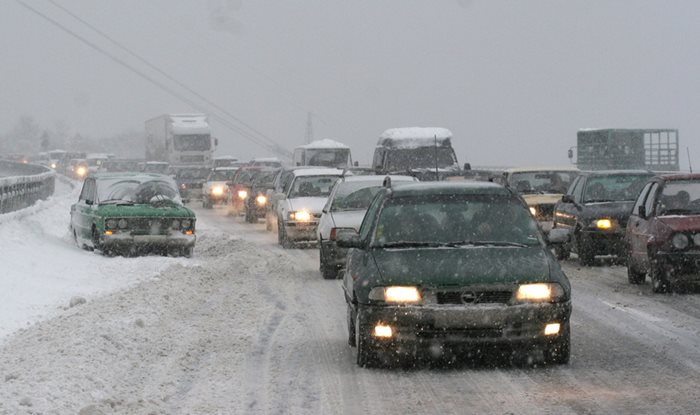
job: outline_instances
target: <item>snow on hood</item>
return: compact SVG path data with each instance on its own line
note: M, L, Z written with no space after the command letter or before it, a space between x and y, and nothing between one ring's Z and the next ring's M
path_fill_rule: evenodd
M304 145L302 145L296 148L305 149L349 149L348 145L329 139L318 140Z
M295 211L304 210L308 211L310 213L321 213L327 201L327 197L301 197L299 198L294 198L288 199L291 210Z
M521 196L526 202L529 205L552 204L553 205L561 201L563 194L526 194Z

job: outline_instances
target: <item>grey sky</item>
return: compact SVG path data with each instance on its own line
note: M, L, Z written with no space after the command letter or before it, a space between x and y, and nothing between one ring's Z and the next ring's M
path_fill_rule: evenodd
M575 130L585 127L679 127L684 148L682 166L686 166L685 147L689 145L696 161L700 156L697 137L700 132L700 1L478 1L375 1L269 1L73 0L60 3L287 148L303 143L307 111L313 112L315 138L333 138L351 146L356 159L368 163L377 137L385 128L418 125L451 128L459 161L480 165L567 164L566 150L575 144ZM131 129L141 131L145 120L161 113L194 110L44 21L11 0L5 0L0 15L0 89L2 96L0 131L8 131L20 115L31 114L46 127L62 119L76 132L101 137ZM160 80L164 80L77 23L46 0L34 0L29 3ZM215 122L213 133L221 139L219 154L232 154L245 158L269 153Z

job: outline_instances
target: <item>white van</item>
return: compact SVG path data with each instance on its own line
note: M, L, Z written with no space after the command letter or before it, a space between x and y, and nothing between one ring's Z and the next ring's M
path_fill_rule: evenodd
M352 167L352 161L350 148L344 144L330 139L322 139L295 148L293 160L295 166L314 166L338 168L347 168Z

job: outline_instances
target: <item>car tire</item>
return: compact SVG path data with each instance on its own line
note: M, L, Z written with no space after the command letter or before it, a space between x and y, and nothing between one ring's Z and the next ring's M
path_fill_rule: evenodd
M650 269L650 273L652 289L653 293L667 293L671 291L671 287L666 270L662 261L658 260L653 260Z
M632 262L628 259L627 263L627 267L628 281L630 284L639 285L644 283L646 278L646 273L640 272L634 269Z
M268 217L268 215L266 215L265 219L266 227L266 231L272 231L272 226L271 221Z
M347 317L348 339L348 343L350 347L356 347L355 319L353 315L351 304L347 304Z
M362 323L363 319L362 312L358 311L355 321L355 335L356 361L358 366L368 368L377 366L379 362L378 355L376 348L372 343L369 331L369 328Z
M182 256L187 258L191 258L193 251L193 247L187 247L189 248L184 248L182 249L181 254Z
M578 239L577 253L579 257L579 261L582 266L590 266L594 265L595 261L595 255L593 249L590 242L587 242L583 236L579 234Z
M545 364L550 364L559 365L568 364L570 361L570 323L567 322L565 326L565 331L559 339L547 344L543 351Z
M565 260L569 258L570 256L570 251L567 247L562 245L559 245L554 247L554 252L557 259L561 261L561 260Z
M281 220L278 219L278 242L280 246L282 246L283 249L287 249L291 248L291 243L288 239L283 225Z
M337 278L337 269L333 266L329 266L326 262L325 257L323 253L323 249L322 246L319 250L320 271L322 275L323 279L329 280Z

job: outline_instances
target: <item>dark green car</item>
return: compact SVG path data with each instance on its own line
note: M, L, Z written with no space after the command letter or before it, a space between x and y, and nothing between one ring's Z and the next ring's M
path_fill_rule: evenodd
M423 183L399 185L382 189L370 206L358 233L348 232L337 235L338 245L350 248L343 283L348 312L349 344L357 348L357 363L361 366L392 363L405 355L413 355L421 349L433 350L444 347L469 349L483 344L504 345L528 352L533 349L541 350L546 362L563 364L569 362L571 298L570 283L546 245L536 223L522 199L508 189L493 183Z
M139 173L97 173L85 179L78 202L71 206L70 230L78 246L87 249L96 249L108 254L135 254L143 252L157 252L167 254L190 256L195 243L195 215L191 210L183 206L175 181L168 176L159 174Z

